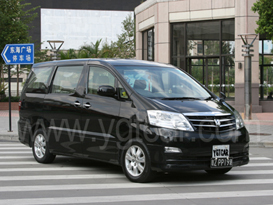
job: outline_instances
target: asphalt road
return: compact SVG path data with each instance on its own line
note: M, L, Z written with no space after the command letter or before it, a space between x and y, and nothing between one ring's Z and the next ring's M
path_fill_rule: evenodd
M120 167L99 162L74 158L57 156L56 160L51 164L38 164L32 156L31 149L17 142L0 141L0 204L98 204L104 204L108 203L121 205L134 204L173 204L203 204L249 204L273 204L273 148L251 147L251 161L249 165L241 167L235 168L227 174L222 176L211 176L202 171L184 172L173 174L161 174L157 176L154 182L150 183L140 184L129 182L123 174Z

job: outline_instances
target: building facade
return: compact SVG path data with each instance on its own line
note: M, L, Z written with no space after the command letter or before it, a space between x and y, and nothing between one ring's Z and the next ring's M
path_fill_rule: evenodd
M88 0L48 0L44 1L30 0L26 0L25 3L32 3L25 8L27 9L39 6L40 7L34 11L38 14L37 16L30 25L30 29L29 33L34 43L37 44L44 43L41 45L41 49L50 48L46 40L60 40L64 41L62 48L66 50L72 48L76 50L85 43L87 44L94 43L99 39L106 40L109 42L116 40L117 34L121 34L121 23L130 13L133 17L134 8L142 2L141 0Z
M257 26L256 22L259 18L258 14L250 10L256 0L152 0L148 0L135 8L136 24L136 58L141 59L173 64L189 73L217 95L222 91L227 97L227 101L239 111L244 112L244 60L242 48L243 42L239 34L255 33ZM252 112L273 112L273 103L272 99L273 87L273 63L272 42L267 40L265 36L259 35L254 43L254 50L252 60ZM250 43L255 36L249 36L248 39Z

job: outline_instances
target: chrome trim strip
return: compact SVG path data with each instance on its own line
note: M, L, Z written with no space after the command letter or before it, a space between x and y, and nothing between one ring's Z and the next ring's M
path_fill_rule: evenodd
M189 119L189 121L193 121L204 122L214 122L214 120L205 120L193 119Z
M219 126L221 127L234 126L236 124L234 123L230 124L225 124Z
M54 130L64 131L73 133L77 133L81 135L87 135L96 136L108 138L115 138L115 137L109 134L103 133L92 132L80 130L71 129L67 128L63 128L59 127L50 126L49 129Z
M233 114L229 113L213 112L196 112L194 113L183 113L184 116L230 116Z
M231 119L219 119L220 122L223 122L235 120L235 118Z
M214 127L214 128L218 126L215 125L201 125L203 124L199 125L201 124L196 125L198 124L193 124L193 126L200 127Z

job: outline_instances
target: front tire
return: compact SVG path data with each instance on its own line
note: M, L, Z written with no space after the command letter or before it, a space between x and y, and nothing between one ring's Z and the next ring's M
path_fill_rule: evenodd
M34 134L34 138L32 148L33 155L36 161L40 163L49 163L53 162L56 156L50 153L49 150L48 143L46 139L46 135L44 131L41 129L37 129Z
M230 171L232 168L222 168L224 169L219 169L209 170L205 170L208 174L213 175L222 175Z
M133 140L128 142L125 146L126 148L123 150L121 158L123 171L126 176L130 181L135 182L141 182L139 183L147 182L153 179L154 173L151 169L151 162L149 153L147 148L144 143L141 142L136 140Z

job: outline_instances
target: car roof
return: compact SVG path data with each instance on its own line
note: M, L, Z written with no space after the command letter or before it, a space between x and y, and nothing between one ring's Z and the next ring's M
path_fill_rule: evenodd
M128 65L135 66L146 66L165 67L173 67L172 65L154 62L152 61L139 60L131 59L71 59L69 60L50 61L47 62L39 63L33 65L33 67L42 67L47 66L69 64L67 63L74 65L72 64L86 63L86 62L90 63L95 62L93 63L105 64L109 64L115 66L130 66Z

